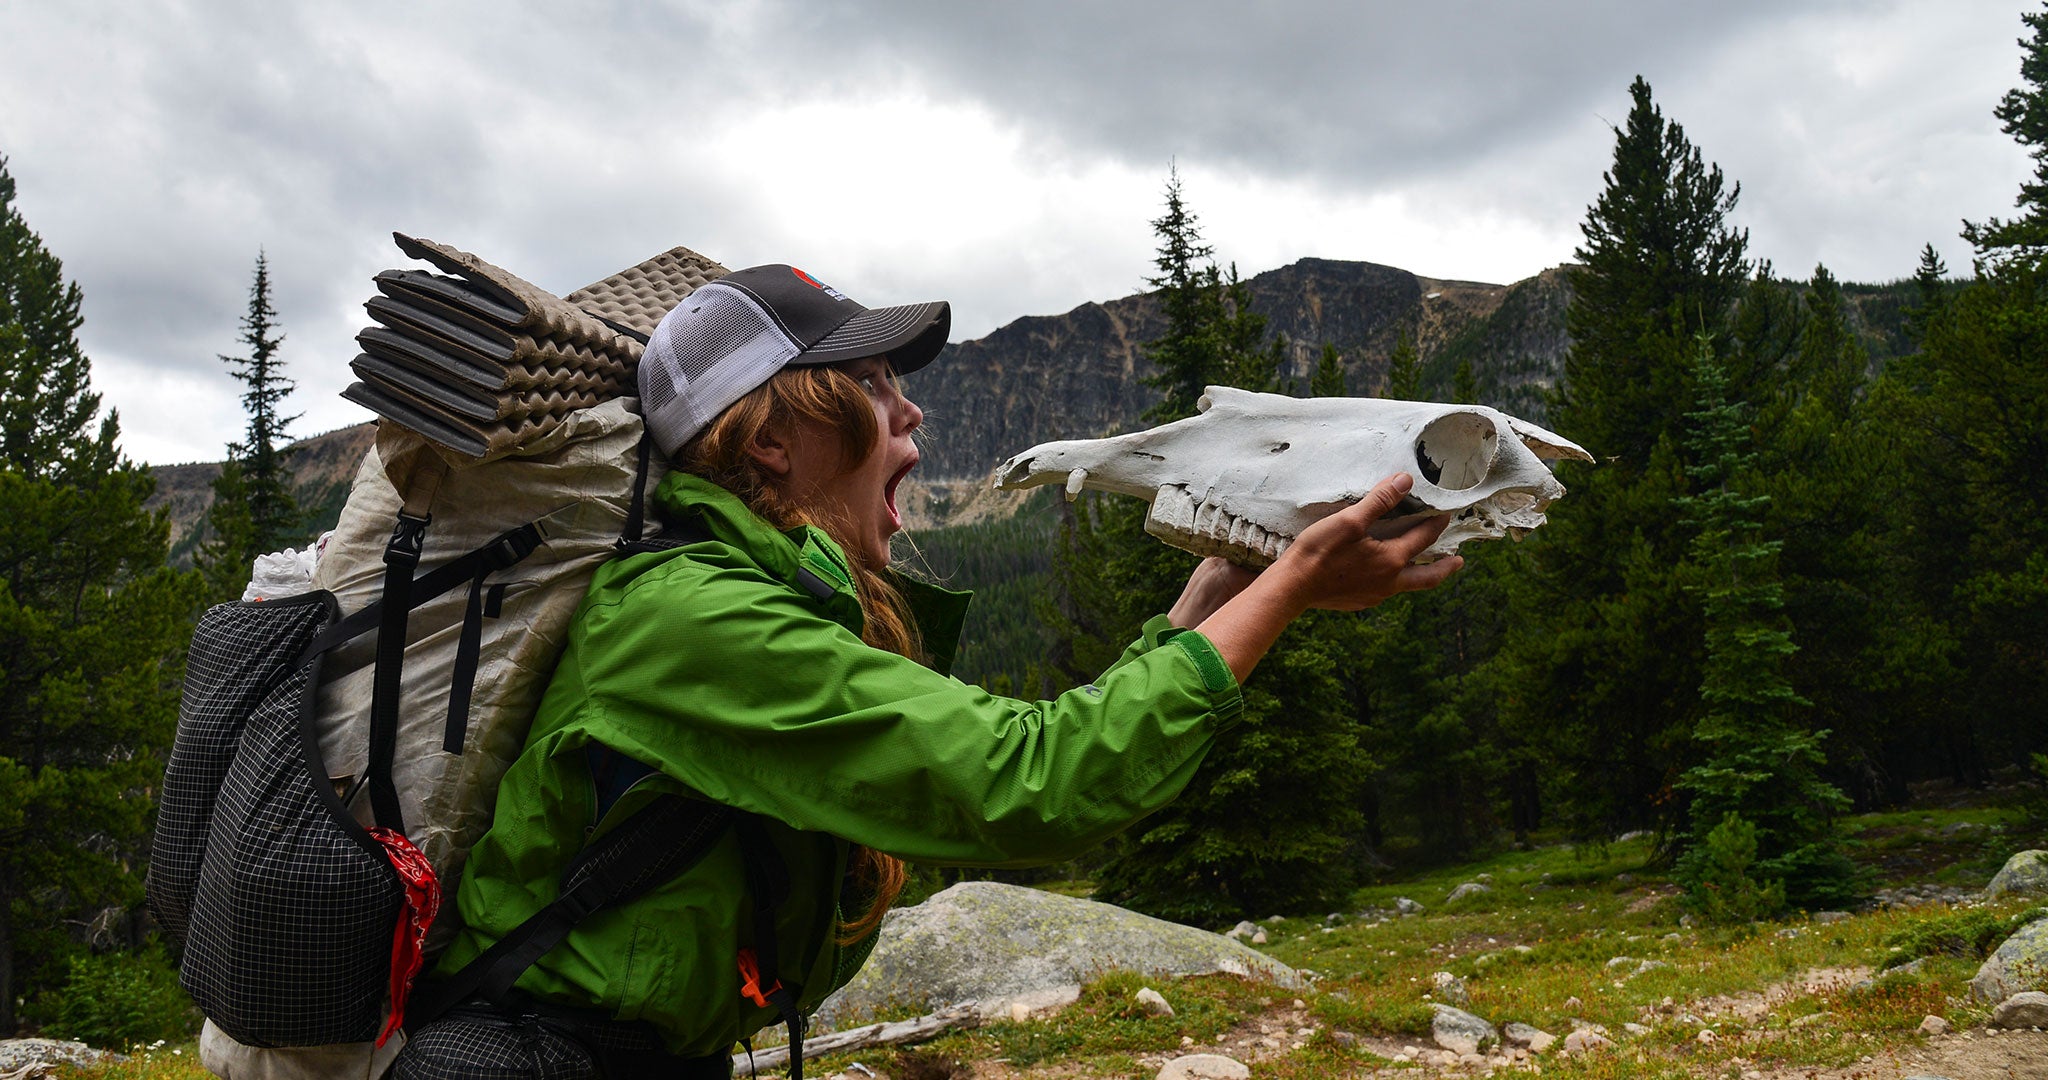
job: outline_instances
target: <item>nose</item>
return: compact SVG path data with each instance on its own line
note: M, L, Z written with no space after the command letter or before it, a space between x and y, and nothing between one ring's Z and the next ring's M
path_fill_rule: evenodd
M899 406L897 410L897 434L907 434L921 425L923 414L921 409L909 399L898 394Z

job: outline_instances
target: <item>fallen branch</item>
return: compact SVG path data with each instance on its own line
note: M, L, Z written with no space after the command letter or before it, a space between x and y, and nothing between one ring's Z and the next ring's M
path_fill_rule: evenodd
M909 1020L874 1024L806 1039L803 1047L807 1058L825 1054L875 1046L913 1044L930 1040L953 1029L976 1027L981 1021L980 1014L972 1004L952 1006L929 1015ZM736 1077L752 1076L761 1071L786 1067L789 1057L788 1046L776 1046L751 1054L741 1053L733 1057L733 1072Z

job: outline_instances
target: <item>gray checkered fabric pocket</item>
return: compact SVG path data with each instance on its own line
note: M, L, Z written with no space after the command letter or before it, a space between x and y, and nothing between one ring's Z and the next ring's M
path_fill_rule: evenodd
M393 934L404 891L382 848L346 810L328 781L310 725L319 661L299 662L306 645L338 615L332 594L317 592L279 600L218 605L202 617L191 641L178 731L166 775L147 882L149 906L161 923L184 942L181 983L217 1026L238 1041L251 1046L302 1046L371 1040L377 1035L387 989Z

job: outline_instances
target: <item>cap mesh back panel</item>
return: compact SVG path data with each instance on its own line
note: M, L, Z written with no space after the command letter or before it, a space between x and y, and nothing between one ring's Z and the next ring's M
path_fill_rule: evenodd
M653 336L641 361L643 368L653 365L644 386L649 416L661 416L672 430L686 430L683 441L797 355L799 348L743 294L713 285L691 295L680 310L692 317L666 320Z

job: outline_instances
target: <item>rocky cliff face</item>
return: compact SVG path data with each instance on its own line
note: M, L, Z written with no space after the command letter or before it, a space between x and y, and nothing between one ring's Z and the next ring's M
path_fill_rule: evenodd
M1165 330L1156 297L1143 293L1104 303L1089 303L1062 315L1022 318L980 339L951 345L932 367L906 381L906 391L925 409L930 436L920 472L930 481L980 479L1007 456L1044 440L1101 436L1133 427L1158 396L1141 381L1153 371L1142 347ZM1404 327L1415 337L1426 363L1458 342L1473 352L1482 390L1488 386L1489 321L1514 291L1502 285L1421 278L1401 269L1369 263L1308 259L1248 279L1253 305L1288 342L1292 377L1305 386L1326 342L1337 346L1346 363L1348 392L1370 396L1384 385L1389 357ZM1516 368L1536 367L1519 377L1548 380L1563 354L1562 306L1535 305L1529 317L1554 317L1556 325L1537 332L1514 326Z
M1153 371L1143 346L1165 330L1156 297L1142 294L1078 307L1062 315L1023 317L977 340L952 344L932 367L906 380L906 390L926 411L924 462L902 499L914 525L1006 512L1014 502L982 493L988 472L1003 459L1040 441L1098 436L1134 428L1157 396L1142 380ZM1248 279L1253 305L1288 342L1292 378L1305 387L1326 341L1344 356L1348 392L1370 396L1384 385L1389 357L1403 328L1415 337L1425 364L1425 395L1443 395L1459 359L1471 358L1483 401L1540 416L1540 390L1553 382L1564 352L1563 309L1569 298L1559 269L1511 286L1423 278L1398 268L1363 262L1305 259ZM294 456L296 491L314 532L332 526L358 461L374 436L368 423L304 440ZM173 520L174 560L188 564L210 501L219 462L157 467L156 505L167 507Z

